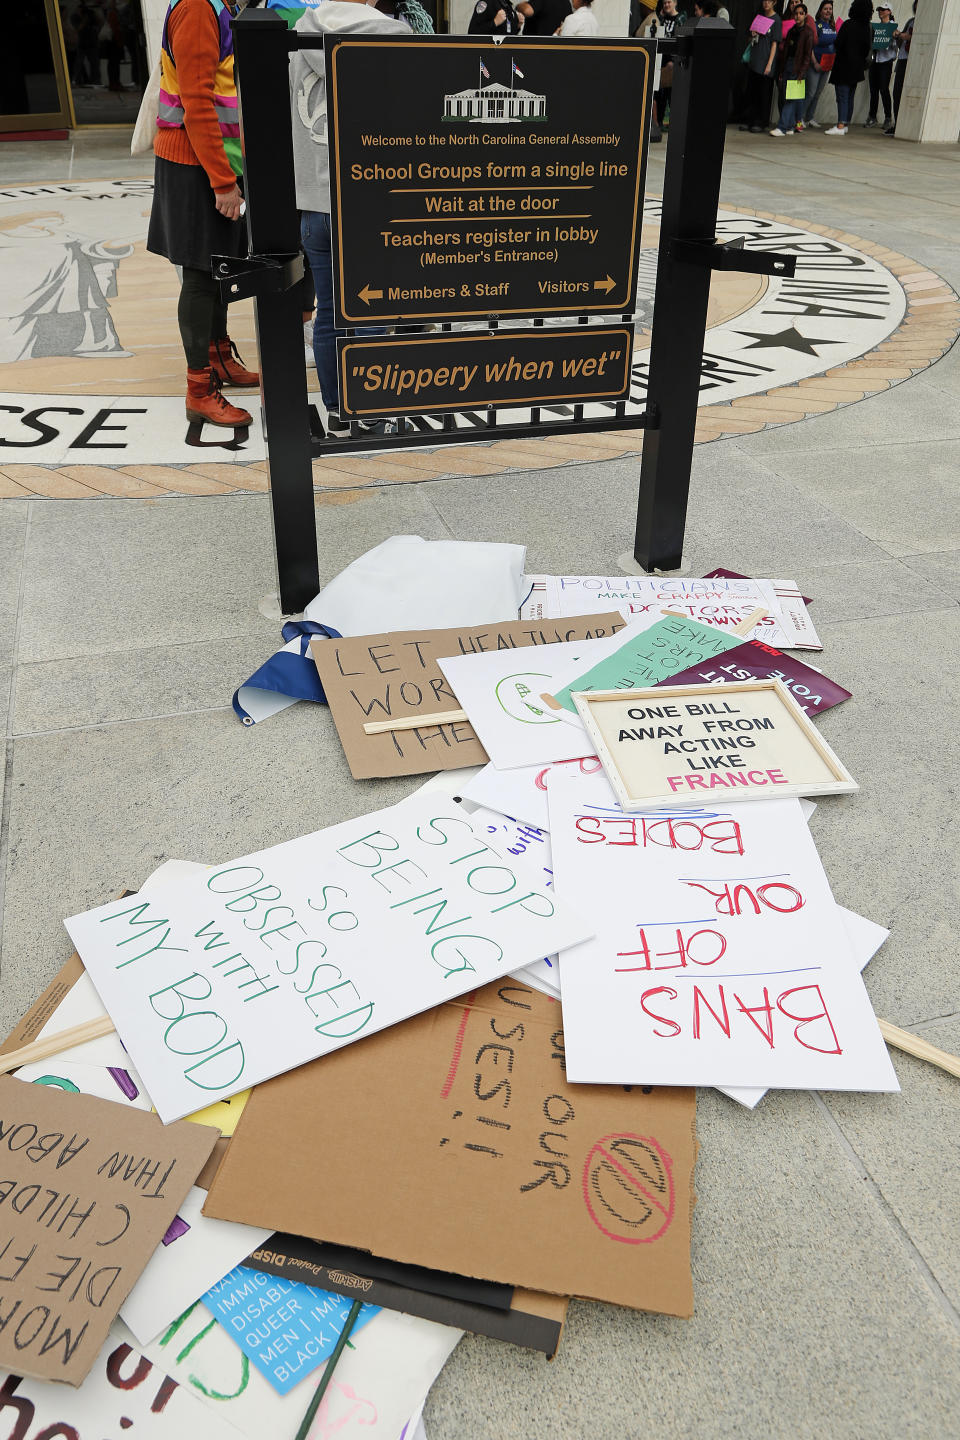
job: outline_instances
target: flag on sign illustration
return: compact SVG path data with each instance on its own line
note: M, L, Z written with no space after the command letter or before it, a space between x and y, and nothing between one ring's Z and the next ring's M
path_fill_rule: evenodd
M489 80L490 78L490 73L481 58L479 65L481 76Z
M515 61L512 61L512 70L515 75L522 79L525 78L523 73L517 65Z

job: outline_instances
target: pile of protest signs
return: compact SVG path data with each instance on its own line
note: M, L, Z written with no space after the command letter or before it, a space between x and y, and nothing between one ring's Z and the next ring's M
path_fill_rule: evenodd
M119 1428L150 1436L367 1436L414 1440L427 1391L465 1330L555 1355L571 1297L685 1317L694 1309L690 1254L697 1149L695 1086L712 1086L752 1109L769 1088L887 1092L898 1084L860 973L888 932L836 904L807 823L816 797L853 794L857 784L815 726L818 716L851 693L790 651L821 647L798 587L786 579L522 576L511 552L515 613L483 616L482 587L461 603L397 611L385 594L381 629L346 635L317 625L301 658L315 666L354 777L434 775L399 803L212 866L170 859L138 889L65 921L76 952L6 1042L0 1084L1 1411L86 1438ZM699 1195L698 1224L710 1225L710 1195ZM338 626L352 607L341 586Z

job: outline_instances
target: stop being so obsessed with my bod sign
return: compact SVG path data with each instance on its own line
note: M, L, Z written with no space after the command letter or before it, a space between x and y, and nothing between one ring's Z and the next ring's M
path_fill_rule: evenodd
M780 681L768 680L709 686L664 686L639 690L576 692L572 698L623 809L633 810L654 805L701 805L708 795L714 801L850 792L859 787Z

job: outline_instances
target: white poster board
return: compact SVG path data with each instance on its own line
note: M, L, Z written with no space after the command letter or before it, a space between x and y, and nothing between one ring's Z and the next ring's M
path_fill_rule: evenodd
M646 576L626 576L526 575L530 591L520 611L520 619L559 618L594 612L605 607L618 607L626 620L668 609L708 624L731 629L760 606L768 613L746 636L781 649L823 649L799 590L793 580L712 577L702 578Z
M476 987L586 937L593 929L541 888L531 887L497 848L475 834L467 816L443 796L414 794L398 805L212 868L154 896L124 898L67 920L67 929L163 1121L168 1122Z
M403 1426L424 1397L463 1334L461 1330L384 1309L352 1337L343 1352L308 1436L313 1440L398 1440ZM253 1440L295 1440L317 1381L311 1377L284 1395L280 1395L249 1361L204 1304L198 1302L143 1352L204 1408L203 1420L230 1422L234 1434ZM180 1430L177 1440L220 1440L221 1431L199 1426ZM101 1440L102 1432L96 1432L89 1440Z
M573 777L557 775L550 786L550 832L557 894L601 917L599 935L561 956L567 1077L573 1083L756 1086L895 1092L897 1081L825 875L797 799L652 817L628 815L582 802L583 784Z
M149 1344L195 1301L268 1239L272 1231L204 1216L201 1212L208 1191L194 1185L178 1209L177 1218L151 1258L120 1310L120 1315L141 1345Z
M547 788L554 775L569 770L574 773L597 776L608 793L611 805L616 803L612 789L605 777L601 761L595 755L585 755L574 760L539 764L502 771L492 764L485 766L461 787L460 794L467 799L501 812L517 820L531 824L542 830L549 828Z
M563 715L542 700L542 693L552 691L562 676L589 668L622 646L626 632L622 629L616 636L449 657L437 661L494 766L504 769L578 758L589 746L578 718Z

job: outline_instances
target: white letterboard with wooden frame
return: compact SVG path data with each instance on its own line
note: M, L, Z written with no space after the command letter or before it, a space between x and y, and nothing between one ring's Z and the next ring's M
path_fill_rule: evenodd
M711 802L855 792L858 785L780 681L764 680L721 685L690 685L574 693L572 698L623 809L632 811L653 806L697 806L709 798Z

